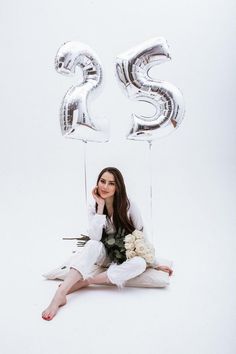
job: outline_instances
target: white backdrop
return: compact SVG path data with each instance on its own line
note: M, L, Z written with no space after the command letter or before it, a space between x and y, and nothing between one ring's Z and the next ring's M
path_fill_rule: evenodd
M4 353L66 353L111 353L118 353L124 345L124 353L143 352L166 354L171 353L232 354L236 351L235 335L235 259L235 137L236 131L235 116L235 1L188 1L184 0L174 1L147 0L143 4L136 1L122 1L112 4L106 1L49 1L10 1L0 3L1 57L1 235L2 287L3 295L1 315ZM41 274L58 264L70 253L74 245L61 240L61 236L75 236L86 227L86 214L84 198L83 142L62 138L59 123L59 110L62 98L67 90L76 80L58 75L54 69L54 57L61 44L70 40L78 40L91 46L100 58L103 65L104 75L103 89L90 108L96 116L109 118L111 127L111 141L106 144L87 143L88 189L93 188L99 170L108 165L119 167L124 174L130 196L139 203L145 221L149 224L149 182L148 143L127 141L125 137L131 112L141 110L144 114L147 107L134 105L123 93L116 80L114 63L116 55L154 36L164 36L170 45L171 61L154 69L153 74L157 78L169 81L182 90L186 104L186 116L180 128L170 136L154 141L152 155L155 246L159 256L174 260L174 272L169 289L125 289L123 294L115 289L83 290L80 295L72 295L73 301L50 323L41 320L40 314L55 290L56 284L42 280Z

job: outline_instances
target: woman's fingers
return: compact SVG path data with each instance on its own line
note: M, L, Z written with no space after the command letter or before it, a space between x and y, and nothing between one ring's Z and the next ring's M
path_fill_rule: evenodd
M172 269L168 267L169 276L171 276L173 274L173 270Z
M93 197L97 203L99 201L99 197L97 193L97 187L95 187L92 189L92 193Z
M173 270L167 266L160 266L159 265L158 270L161 270L170 274L168 275L171 276L173 274Z
M166 266L165 268L166 270L165 271L169 273L169 276L171 276L173 272L174 271L170 268Z

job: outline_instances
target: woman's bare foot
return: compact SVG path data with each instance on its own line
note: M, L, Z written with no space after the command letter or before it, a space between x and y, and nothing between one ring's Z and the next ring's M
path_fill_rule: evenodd
M55 295L49 306L43 311L42 316L43 319L48 320L48 321L53 319L53 318L56 314L59 308L60 307L66 304L67 300L66 301L66 296L59 291L55 294Z

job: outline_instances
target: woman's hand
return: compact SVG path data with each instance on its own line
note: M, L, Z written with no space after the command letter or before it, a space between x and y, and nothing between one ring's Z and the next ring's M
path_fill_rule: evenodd
M163 271L169 273L169 277L170 276L173 274L173 270L167 266L157 266L155 269Z
M97 186L92 189L92 194L94 199L98 205L98 206L103 207L104 207L105 203L105 201L98 193L98 188Z

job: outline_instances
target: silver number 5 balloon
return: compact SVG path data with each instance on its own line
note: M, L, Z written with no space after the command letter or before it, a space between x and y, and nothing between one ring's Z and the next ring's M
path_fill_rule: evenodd
M138 46L118 56L116 60L116 71L119 81L126 92L131 99L142 101L152 104L155 108L155 112L153 116L149 117L133 114L133 126L127 137L128 139L137 140L142 140L151 142L157 138L167 135L178 127L182 120L184 115L184 106L183 97L179 89L169 82L153 80L149 75L149 71L154 65L159 64L171 59L170 56L167 42L163 37L158 37L145 42Z
M108 123L103 119L96 120L90 116L87 105L88 105L88 97L90 97L92 92L101 84L102 78L102 71L100 62L95 53L88 46L78 42L70 41L61 46L58 51L55 60L55 68L59 73L72 76L76 74L76 69L81 67L83 76L83 82L79 85L75 85L70 88L65 95L61 106L60 119L62 135L72 138L82 140L85 142L103 142L108 141Z

